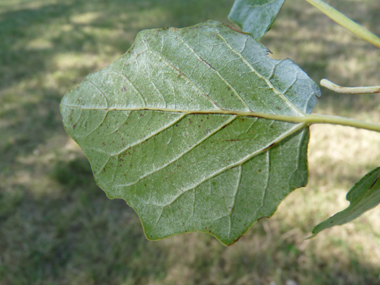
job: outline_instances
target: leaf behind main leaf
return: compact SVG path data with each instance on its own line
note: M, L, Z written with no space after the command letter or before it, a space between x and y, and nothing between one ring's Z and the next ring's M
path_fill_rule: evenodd
M286 0L236 0L234 3L229 15L229 19L233 22L237 24L242 30L244 32L250 33L256 40L260 40L263 35L270 30L277 16L285 1Z
M342 225L351 221L355 219L361 215L365 212L377 206L380 202L380 166L367 174L353 186L347 194L346 198L350 203L349 207L317 225L312 231L313 234L316 235L320 232L328 228L338 225Z
M80 146L90 161L97 182L110 198L122 198L135 209L141 219L147 239L159 239L181 233L198 231L211 234L227 245L234 243L257 220L272 215L283 198L294 189L307 184L307 147L309 135L308 127L302 124L266 119L266 115L301 116L311 112L320 93L319 88L303 71L290 60L278 61L267 57L267 49L249 35L237 32L218 22L210 21L193 27L178 29L174 28L142 31L138 34L134 46L117 61L99 72L87 76L78 88L67 93L61 102L61 111L66 130Z

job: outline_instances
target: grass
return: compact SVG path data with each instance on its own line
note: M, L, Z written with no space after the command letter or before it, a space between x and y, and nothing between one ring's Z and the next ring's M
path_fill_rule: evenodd
M63 129L58 105L64 93L73 88L88 74L104 67L122 55L133 42L137 32L143 29L169 26L184 27L210 19L227 22L226 17L233 1L191 0L102 1L56 0L1 0L0 5L0 284L210 284L286 284L293 280L300 284L380 284L380 209L374 209L352 223L326 231L311 240L305 240L314 225L346 206L345 192L364 174L378 165L380 134L345 127L327 126L313 126L309 151L310 169L309 186L295 191L281 205L273 218L259 222L234 246L226 248L210 236L199 234L187 234L156 242L146 241L136 214L121 200L108 200L95 183L88 163L76 144L70 140ZM286 3L273 28L263 39L276 58L291 58L317 81L324 77L343 85L379 85L380 51L335 24L304 1L294 0ZM324 95L316 109L317 113L341 115L380 123L380 95L339 95L323 90ZM380 35L380 3L375 0L330 0L331 4Z

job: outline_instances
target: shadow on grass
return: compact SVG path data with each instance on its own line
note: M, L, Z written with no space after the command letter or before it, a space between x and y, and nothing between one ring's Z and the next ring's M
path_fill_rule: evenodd
M230 6L231 1L222 0L217 9L212 10L212 0L205 3L198 1L181 1L174 4L170 1L123 1L119 0L110 2L97 0L95 4L84 1L64 1L60 4L48 4L37 7L0 13L0 90L0 120L7 123L0 125L2 140L0 144L0 152L9 157L27 153L50 137L64 133L60 122L59 103L64 93L72 88L82 80L84 76L99 69L99 63L79 62L70 63L76 54L79 59L85 55L97 56L102 54L106 61L125 52L132 43L137 32L143 29L170 25L175 26L186 26L207 19L207 15L213 14L225 17L224 11ZM69 67L63 69L57 62L58 55L68 55L66 59L60 61ZM139 19L140 13L152 18ZM42 46L33 46L34 40ZM90 13L90 20L85 17Z
M329 261L319 256L318 252L300 250L297 238L293 236L283 238L280 231L269 233L265 226L266 221L257 225L237 244L230 248L225 248L210 236L196 234L190 234L171 238L158 242L150 242L145 239L140 222L134 211L121 200L108 200L103 192L95 184L88 161L83 157L78 157L68 161L57 161L50 171L49 176L58 183L58 188L63 188L59 195L48 195L37 197L30 194L21 187L1 194L0 220L1 248L0 279L7 284L106 284L146 284L177 284L181 279L186 278L182 284L222 284L226 279L231 284L250 276L244 284L268 282L274 279L280 284L289 279L317 284L376 284L376 269L360 261L359 257L347 247L350 259L346 261L333 254L329 255ZM164 280L173 273L173 267L178 276L173 283ZM295 265L298 259L314 265L306 264L303 268ZM333 269L328 267L332 258L337 266ZM187 276L183 269L187 269L192 276ZM335 246L347 246L341 244Z
M64 52L74 52L98 54L103 52L118 54L124 53L132 43L135 34L142 29L164 27L170 25L179 27L191 25L215 17L226 20L225 12L233 1L229 0L220 1L217 6L211 1L198 1L194 0L186 1L182 0L174 3L168 0L158 1L128 1L116 0L111 2L103 1L97 1L93 4L86 1L71 1L67 0L60 4L48 4L35 8L21 9L0 14L0 36L2 40L0 44L0 68L1 88L4 89L11 85L54 69L51 60L55 55ZM44 38L44 31L50 44L49 48L43 47L34 49L29 46L32 40ZM125 38L108 36L115 30L124 30L133 35L129 40ZM153 18L141 20L140 14L144 13ZM57 26L57 31L51 31L48 26ZM113 47L107 51L103 50L105 45ZM96 29L105 32L99 34Z
M118 284L122 281L131 278L138 283L142 277L149 279L149 275L159 279L165 271L165 253L150 243L146 242L138 219L131 208L127 207L126 202L119 200L109 201L100 189L95 184L89 164L85 158L77 158L69 162L59 161L52 169L50 174L51 178L57 181L63 188L62 194L57 197L34 197L22 189L11 192L5 192L1 198L2 204L10 206L0 208L0 218L1 235L0 248L7 249L1 253L0 280L10 284L64 284L58 280L66 280L70 282L83 281L87 284Z

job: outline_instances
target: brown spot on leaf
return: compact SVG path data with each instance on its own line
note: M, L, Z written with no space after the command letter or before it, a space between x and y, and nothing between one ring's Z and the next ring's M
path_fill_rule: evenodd
M222 23L225 27L226 26L232 30L233 30L242 34L246 35L250 35L250 34L234 28L234 27L229 26L228 24Z
M232 242L234 243L227 245L230 246L236 243L242 236L239 237Z
M264 217L260 217L260 218L256 220L259 221L265 218L269 218L270 217L262 216Z
M224 140L223 142L236 142L241 140L239 139L232 139L228 140Z

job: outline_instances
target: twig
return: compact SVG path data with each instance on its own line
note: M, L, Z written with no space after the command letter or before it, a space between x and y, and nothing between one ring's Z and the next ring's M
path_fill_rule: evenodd
M349 18L326 3L320 0L305 0L309 3L315 7L339 24L352 32L368 42L380 48L380 38L360 25Z
M380 86L374 86L362 87L364 86L356 87L346 87L340 86L326 79L322 79L320 83L321 85L322 86L331 90L338 93L353 94L365 94L380 93Z

